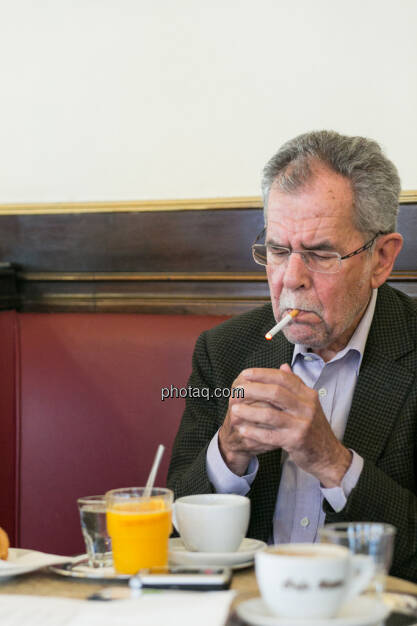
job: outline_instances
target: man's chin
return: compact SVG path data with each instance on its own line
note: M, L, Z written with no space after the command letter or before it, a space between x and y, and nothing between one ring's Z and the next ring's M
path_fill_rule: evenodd
M287 340L291 343L305 345L309 347L319 349L327 343L325 339L319 332L314 332L312 328L302 324L294 325L288 326L282 331Z

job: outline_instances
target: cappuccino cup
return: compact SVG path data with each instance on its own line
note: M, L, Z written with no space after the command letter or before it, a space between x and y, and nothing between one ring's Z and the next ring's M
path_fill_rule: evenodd
M335 616L344 604L366 589L374 574L374 562L369 556L352 554L347 548L333 545L300 543L271 546L255 554L255 565L256 577L263 600L272 613L279 617L294 618L330 618Z
M182 497L175 501L173 507L173 523L188 551L209 552L233 552L238 549L248 529L250 513L250 500L243 496L232 494L202 494Z

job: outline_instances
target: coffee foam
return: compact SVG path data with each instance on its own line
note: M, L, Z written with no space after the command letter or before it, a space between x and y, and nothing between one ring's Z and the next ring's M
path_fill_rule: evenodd
M275 548L270 548L266 551L270 554L280 556L300 558L340 558L341 554L340 550L338 550L336 546L329 547L329 549L324 550L312 548L303 550L301 549L292 549L288 547L284 548L277 547Z

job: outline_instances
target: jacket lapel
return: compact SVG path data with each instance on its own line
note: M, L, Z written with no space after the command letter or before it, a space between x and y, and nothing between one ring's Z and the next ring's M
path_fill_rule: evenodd
M344 437L343 442L346 447L354 449L359 455L375 463L384 449L400 410L414 379L413 374L396 363L379 354L379 361L373 363L369 360L362 365L357 383Z
M369 334L346 428L343 443L368 460L376 462L383 451L405 399L414 380L414 375L397 361L413 348L413 342L407 334L407 322L404 312L392 293L385 286L379 289L374 317Z
M251 501L252 512L248 536L258 538L267 542L272 534L272 523L281 473L281 449L258 455L259 469L248 495ZM266 341L260 350L250 355L244 368L279 368L284 362L291 363L293 346L280 334L270 341ZM262 330L264 334L270 329L270 325Z

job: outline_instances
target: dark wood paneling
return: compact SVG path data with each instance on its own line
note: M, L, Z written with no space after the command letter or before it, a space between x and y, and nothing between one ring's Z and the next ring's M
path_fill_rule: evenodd
M258 271L251 257L250 246L256 234L262 227L262 211L251 209L179 211L102 214L25 215L1 217L0 259L17 264L23 271L89 272L131 272Z
M417 203L401 204L398 219L398 231L404 236L404 244L395 264L395 271L400 272L408 273L417 271ZM413 280L417 280L416 276Z
M106 311L198 313L234 314L268 301L268 290L264 269L253 262L250 247L256 235L264 227L261 208L239 208L223 210L168 211L128 213L90 213L36 215L9 215L0 217L0 260L12 264L16 272L7 265L0 269L0 307L5 308L17 307L23 311ZM417 293L417 204L405 204L400 207L399 230L405 237L405 244L389 283L415 297Z
M16 308L19 303L19 299L17 291L17 278L15 269L8 263L0 263L0 310L10 310Z

